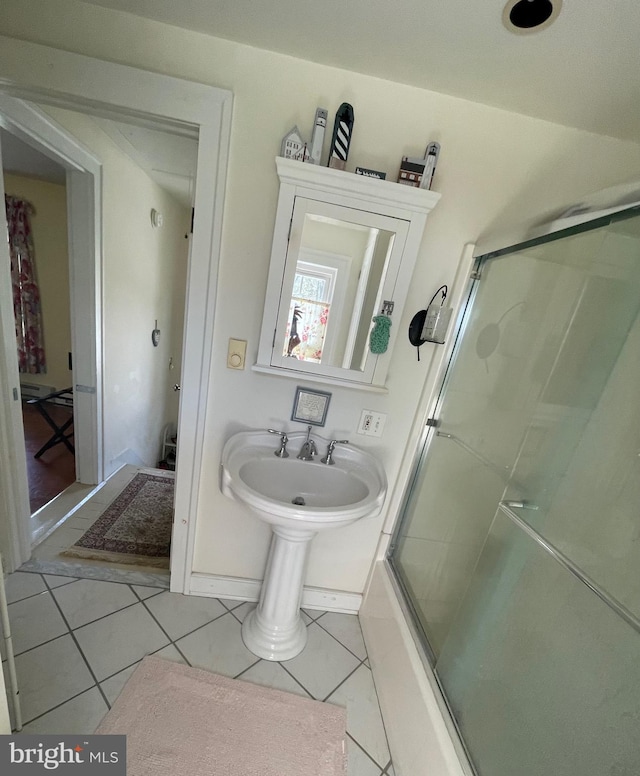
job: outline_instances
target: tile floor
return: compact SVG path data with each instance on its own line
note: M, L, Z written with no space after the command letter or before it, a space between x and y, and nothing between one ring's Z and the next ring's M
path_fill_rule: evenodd
M309 636L308 645L298 657L278 664L259 659L246 649L240 635L241 622L253 605L236 601L180 596L159 588L126 583L19 571L7 577L6 583L25 733L92 733L143 656L150 653L229 676L347 707L349 776L381 776L394 774L375 689L357 616L306 610L304 614Z

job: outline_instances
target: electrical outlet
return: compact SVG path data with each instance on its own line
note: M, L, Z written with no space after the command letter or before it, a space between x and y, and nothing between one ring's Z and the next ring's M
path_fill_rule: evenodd
M384 426L386 419L386 414L364 409L366 410L362 411L357 433L364 435L376 436L378 437L382 436Z

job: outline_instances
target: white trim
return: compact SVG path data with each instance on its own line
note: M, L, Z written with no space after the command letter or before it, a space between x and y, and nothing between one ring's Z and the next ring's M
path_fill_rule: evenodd
M403 456L397 477L386 508L387 515L383 528L383 532L376 559L381 560L385 557L389 539L385 539L384 534L392 534L396 523L399 518L407 487L412 474L419 443L427 420L433 410L440 390L440 386L455 344L455 329L465 298L465 292L474 261L474 244L466 243L456 269L455 275L448 298L454 310L453 321L447 334L446 345L441 345L426 343L421 346L425 355L431 349L431 361L419 403L413 421L410 434L404 447L405 452Z
M14 571L31 556L28 530L29 500L26 457L24 447L15 449L14 440L23 434L18 365L15 347L15 331L9 249L6 237L7 231L6 212L3 206L0 210L0 234L6 235L0 242L0 393L3 399L0 403L0 490L0 551L5 559L4 565L6 574ZM4 203L4 189L3 180L0 176L0 195ZM13 342L12 350L4 346L5 342ZM2 155L0 146L0 171L2 168Z
M358 335L359 323L361 319L376 243L380 230L376 228L369 230L367 245L364 252L361 270L354 299L353 308L343 358L342 367L347 369L351 368L356 339ZM361 360L360 368L364 370L366 359L366 347ZM376 298L375 313L378 306ZM387 250L387 259L390 254Z
M195 214L191 244L185 313L182 385L178 431L180 450L177 460L171 562L171 592L187 592L193 564L196 529L197 504L199 496L206 416L213 348L213 331L219 269L223 207L231 128L232 93L210 89L222 95L218 105L211 105L200 125L195 196Z
M203 449L206 405L208 395L223 204L230 135L232 92L202 84L0 36L0 90L22 98L69 107L100 115L126 115L140 122L161 123L182 134L197 134L199 139L198 166L195 195L195 218L192 238L184 332L183 386L179 423L180 451L176 478L175 517L172 542L171 571L171 590L178 593L185 590L191 573Z
M188 592L195 595L253 602L258 602L263 581L198 573L191 573L189 582ZM303 591L301 606L305 608L352 614L359 612L363 597L361 594L304 586Z
M436 681L432 671L425 666L415 644L398 601L386 566L382 563L375 563L371 584L366 594L360 613L360 620L390 747L396 776L471 776L458 753L459 742L454 741L439 705L435 689Z
M348 192L371 205L374 213L376 204L385 208L396 206L399 210L425 214L429 213L438 202L441 195L433 191L408 186L385 180L380 180L344 172L340 170L303 163L277 156L276 163L278 175L281 181L296 186L310 186L340 196Z
M388 395L388 389L383 386L372 385L350 381L332 377L299 372L283 369L279 367L265 366L258 364L254 364L251 368L253 371L280 378L287 378L294 379L298 382L309 382L322 384L339 386L345 388L352 388L361 391Z

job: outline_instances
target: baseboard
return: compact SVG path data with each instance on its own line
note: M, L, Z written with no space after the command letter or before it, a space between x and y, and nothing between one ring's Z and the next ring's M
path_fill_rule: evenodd
M262 581L258 580L212 575L200 573L192 573L189 582L189 594L254 602L258 602ZM302 600L302 606L306 608L352 614L358 613L362 602L362 595L350 592L304 586Z
M132 448L128 448L124 450L110 461L111 471L114 473L123 466L127 464L140 468L148 468L153 465L143 461L137 453Z
M383 562L377 562L359 615L392 755L396 776L472 776L472 772L441 708L433 675L429 667L425 666L417 649L391 581L389 570Z

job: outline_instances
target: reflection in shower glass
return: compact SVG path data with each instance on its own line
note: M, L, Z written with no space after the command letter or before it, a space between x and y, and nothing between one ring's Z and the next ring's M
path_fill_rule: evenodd
M638 723L640 638L632 623L640 624L640 407L636 391L640 378L640 216L634 215L597 228L558 237L485 261L437 409L438 424L428 435L390 559L425 637L438 676L478 772L484 776L538 776L543 773L594 776L640 773L640 752L627 726ZM557 559L563 556L579 576L570 572ZM551 546L549 550L535 541L535 532ZM501 501L513 505L500 511Z

